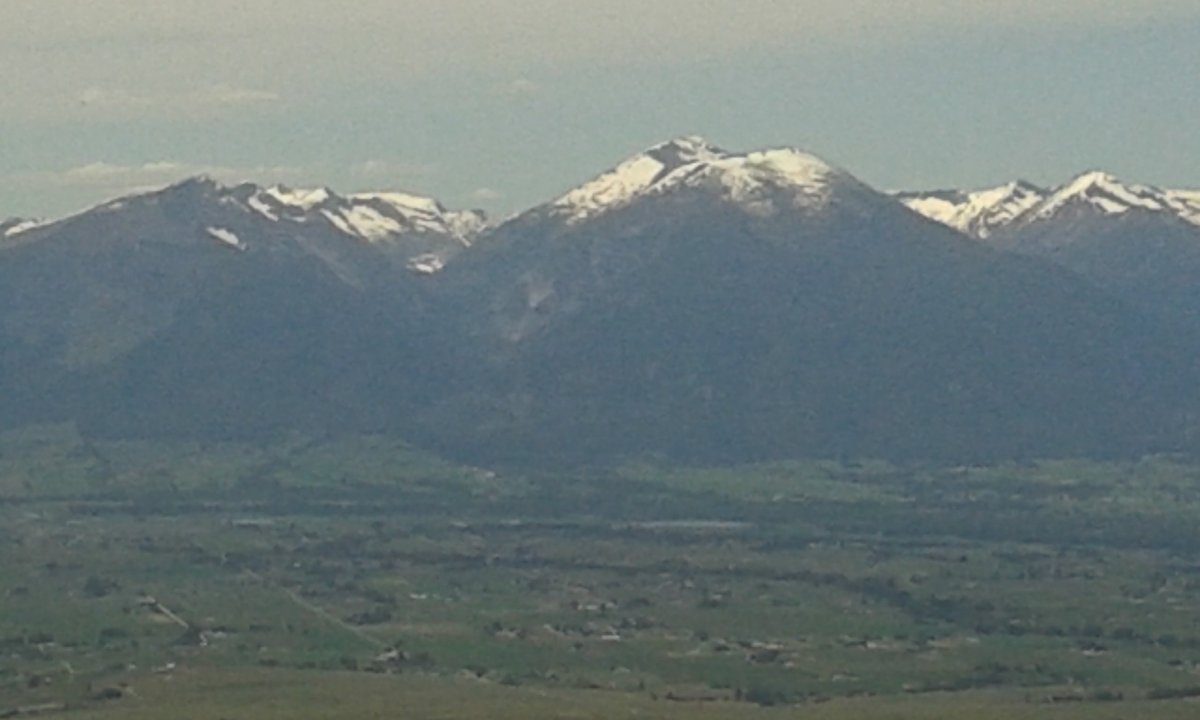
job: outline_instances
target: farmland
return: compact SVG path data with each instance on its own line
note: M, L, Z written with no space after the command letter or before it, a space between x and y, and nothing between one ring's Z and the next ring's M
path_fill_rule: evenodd
M94 443L58 426L0 438L0 712L101 718L176 717L614 717L980 717L1193 717L1200 684L1200 470L1179 458L1149 458L1133 463L1054 462L972 468L906 467L870 462L785 463L716 469L679 468L660 461L560 473L462 467L419 452L389 438L283 439L270 446Z

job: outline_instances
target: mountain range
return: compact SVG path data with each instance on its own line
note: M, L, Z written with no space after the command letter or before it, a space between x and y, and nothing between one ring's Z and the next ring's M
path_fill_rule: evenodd
M1079 175L1058 188L1046 190L1022 181L975 192L898 193L897 197L914 210L998 249L1043 258L1066 268L1149 311L1180 316L1193 321L1200 319L1200 242L1200 191L1172 190L1145 185L1124 183L1107 173L1092 171Z
M386 431L475 462L602 463L651 454L689 462L737 462L767 458L851 456L957 461L1190 450L1199 399L1200 193L1127 184L1093 171L1051 190L1020 181L988 190L884 193L812 154L787 148L731 153L692 136L651 147L556 198L492 225L477 211L449 211L434 200L400 192L356 194L217 183L204 177L114 201L58 222L11 220L0 226L0 427L71 420L87 434L122 437L246 438L295 431L319 435Z

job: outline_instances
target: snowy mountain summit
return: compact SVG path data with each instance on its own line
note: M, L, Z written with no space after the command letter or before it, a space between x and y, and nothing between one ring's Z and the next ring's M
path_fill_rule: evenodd
M451 211L432 198L395 191L341 195L327 188L297 189L279 185L264 187L249 182L230 186L206 176L196 176L158 190L121 197L71 217L49 223L13 220L0 223L0 243L9 244L50 235L67 228L105 228L132 241L146 240L174 244L193 240L247 253L275 252L285 248L319 257L323 262L341 268L346 252L370 251L423 276L439 271L449 259L470 245L486 226L485 214L476 210Z
M1121 215L1133 211L1146 211L1171 214L1195 224L1200 224L1200 211L1187 202L1186 194L1179 191L1166 191L1153 186L1123 183L1112 175L1101 171L1089 171L1078 176L1059 188L1021 220L1026 223L1049 219L1066 210L1084 210L1103 215Z
M434 233L456 239L465 244L484 227L486 220L479 211L449 211L434 199L400 192L361 193L341 196L326 188L308 189L292 189L279 184L265 189L247 185L237 194L240 202L269 220L279 222L327 222L344 234L368 242L385 242L405 233Z
M1045 199L1046 191L1025 181L1015 181L997 187L974 191L949 190L924 193L900 193L896 196L913 211L975 237L986 238L997 229L1006 226Z
M1115 218L1134 212L1153 213L1182 220L1200 226L1200 191L1166 190L1147 185L1123 183L1111 174L1100 171L1087 171L1049 192L1022 180L997 187L975 191L899 192L896 197L915 212L977 238L986 239L1003 230L1024 228L1049 222L1068 221L1084 217Z
M684 189L700 189L715 192L723 199L756 214L768 214L778 209L782 200L796 208L819 208L829 200L832 187L841 179L852 180L849 175L813 155L791 148L773 149L733 154L694 136L686 136L653 146L555 200L548 206L551 213L574 223L629 205L641 198L672 193Z

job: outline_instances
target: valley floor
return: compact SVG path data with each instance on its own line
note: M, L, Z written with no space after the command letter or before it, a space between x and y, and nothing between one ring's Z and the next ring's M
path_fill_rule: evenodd
M1200 704L1200 467L1161 457L1124 465L1072 462L952 469L875 464L793 463L700 471L646 464L576 473L495 472L445 463L383 437L317 443L297 438L269 447L90 443L59 427L0 439L0 714L119 718L633 717L980 718L1191 718Z

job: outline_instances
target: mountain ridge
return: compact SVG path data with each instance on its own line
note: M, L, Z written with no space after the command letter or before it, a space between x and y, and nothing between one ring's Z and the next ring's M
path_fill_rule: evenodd
M390 431L478 463L604 463L651 453L695 463L831 455L962 461L1079 454L1133 454L1182 448L1197 410L1194 319L1149 312L1160 267L1106 284L1098 273L1131 265L1106 259L1131 222L1170 223L1172 253L1185 251L1194 226L1160 213L1084 214L1063 229L1083 232L1115 218L1123 227L1112 243L1074 242L1099 250L1076 263L1007 246L1015 204L1042 205L1050 192L1015 182L985 194L942 192L941 209L965 203L988 234L982 241L913 210L910 197L882 193L815 155L789 148L732 152L688 136L652 146L561 195L491 227L422 196L220 184L204 177L112 201L70 218L17 231L0 248L0 392L12 401L0 408L0 427L45 420L74 421L88 432L113 436L244 437L292 431L322 434ZM1185 293L1192 268L1173 254L1174 287Z
M935 454L938 450L975 457L1044 452L1071 445L1078 451L1108 451L1166 429L1145 402L1174 403L1154 382L1137 387L1145 368L1161 365L1179 378L1179 359L1150 359L1168 343L1107 293L1052 265L990 248L909 210L897 200L840 174L820 203L791 203L787 189L765 212L728 194L725 182L683 183L622 195L599 212L580 217L555 213L555 200L496 227L487 238L448 266L442 280L459 337L470 337L486 360L481 367L443 382L452 394L424 426L436 429L448 417L471 418L428 440L459 453L477 448L590 457L660 451L680 457L785 457L790 453ZM1142 419L1119 431L1122 420L1102 431L1100 416ZM905 427L923 425L935 442L909 435ZM648 179L686 174L687 164L663 174L646 171ZM723 170L720 159L699 162L706 172ZM982 416L963 411L973 405L989 408Z
M1200 190L1162 189L1155 186L1124 183L1111 174L1100 170L1087 170L1051 190L1020 180L991 188L974 190L897 191L892 194L916 212L979 239L985 239L995 234L1053 219L1062 212L1088 212L1108 216L1121 215L1131 211L1142 211L1166 214L1200 227Z

